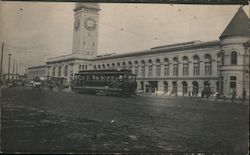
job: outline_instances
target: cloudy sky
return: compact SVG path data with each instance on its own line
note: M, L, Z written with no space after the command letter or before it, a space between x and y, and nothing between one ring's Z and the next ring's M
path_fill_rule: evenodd
M148 49L155 46L178 43L195 40L207 41L212 40L216 41L240 6L230 5L181 5L159 4L105 4L100 4L101 9L100 14L99 33L98 54L113 53L122 53L133 52ZM70 54L72 50L72 46L74 11L73 13L74 3L70 3L18 2L0 2L0 43L5 42L4 55L4 64L5 72L7 71L8 53L12 53L12 58L19 64L20 72L23 73L24 69L30 66L44 64L47 57L59 56L65 54ZM249 6L245 6L244 9L249 15Z

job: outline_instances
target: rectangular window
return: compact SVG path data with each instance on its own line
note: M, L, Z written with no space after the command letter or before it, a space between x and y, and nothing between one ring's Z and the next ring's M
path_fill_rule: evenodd
M138 66L135 66L135 73L138 77Z
M161 74L161 69L160 65L157 65L156 68L156 76L160 76Z
M188 73L188 66L189 65L185 64L183 66L183 75L186 75L187 77Z
M173 76L178 76L178 68L177 64L174 64L173 69Z
M200 66L199 68L199 63L195 62L193 64L193 75L199 75L200 69L199 70Z
M205 75L211 75L212 72L211 67L211 63L205 63Z
M141 76L144 77L145 77L145 68L144 64L141 68Z
M230 89L236 89L236 80L237 80L236 76L230 76Z
M164 76L169 76L169 65L165 65L164 68Z
M151 65L149 65L148 71L149 69L148 76L152 76L152 72L153 66Z

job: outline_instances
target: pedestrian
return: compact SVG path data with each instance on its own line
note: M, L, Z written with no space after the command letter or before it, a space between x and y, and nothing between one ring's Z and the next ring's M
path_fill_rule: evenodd
M246 93L246 89L244 87L243 90L243 94L242 92L243 102L245 102Z
M201 97L204 98L204 88L201 93Z
M234 88L232 91L232 102L234 102L236 96L236 92Z

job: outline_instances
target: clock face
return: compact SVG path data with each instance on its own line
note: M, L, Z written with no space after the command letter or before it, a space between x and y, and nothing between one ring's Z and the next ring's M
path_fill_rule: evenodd
M95 30L96 26L96 21L92 18L88 17L90 18L86 18L85 21L85 28L90 31Z
M75 21L75 30L77 30L80 26L80 20L78 19L76 20Z

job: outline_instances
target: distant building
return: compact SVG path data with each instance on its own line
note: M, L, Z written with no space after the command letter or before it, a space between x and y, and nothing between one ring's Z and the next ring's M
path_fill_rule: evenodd
M5 73L7 74L3 74L3 80L4 82L11 81L19 79L20 74L19 76L19 74L15 74L9 73L11 74Z
M46 65L42 65L44 66L38 66L30 67L29 66L27 75L29 80L31 80L37 77L41 78L42 79L46 79L46 78L48 75L48 69Z
M241 97L244 87L249 95L249 40L250 33L248 29L249 23L249 18L241 7L239 9L226 28L218 40L206 42L196 41L156 47L146 50L137 52L133 52L125 54L117 54L97 56L98 25L99 11L99 5L95 3L77 3L75 7L75 19L73 41L73 49L72 54L53 58L49 58L46 62L48 66L48 74L53 77L59 77L64 78L64 83L69 83L74 77L72 76L80 70L119 68L126 68L131 69L133 73L137 74L137 83L138 89L145 91L149 87L166 94L186 95L191 94L200 96L202 91L206 88L210 88L214 92L218 92L230 98L233 89L236 90L237 97Z

